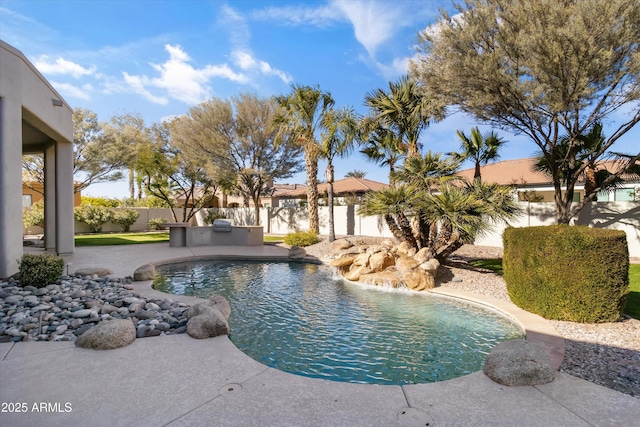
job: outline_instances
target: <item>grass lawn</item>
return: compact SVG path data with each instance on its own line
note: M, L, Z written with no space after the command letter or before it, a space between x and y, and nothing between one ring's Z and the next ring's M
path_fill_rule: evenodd
M640 318L640 264L631 264L629 274L629 285L630 291L624 313L639 320ZM474 266L491 270L501 275L503 274L502 265L502 258L496 259L480 259L471 261L470 264Z
M169 232L148 232L146 233L116 233L79 235L75 236L75 245L79 247L84 246L99 246L118 245L141 244L167 242L169 241ZM283 236L264 236L264 242L282 242L284 238Z
M97 246L120 245L140 244L166 242L169 242L169 232L152 232L148 233L118 233L79 235L75 235L75 246Z

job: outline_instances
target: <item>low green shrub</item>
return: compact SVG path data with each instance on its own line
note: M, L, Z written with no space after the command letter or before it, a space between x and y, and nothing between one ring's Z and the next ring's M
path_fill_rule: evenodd
M38 288L46 287L50 284L54 284L59 280L62 275L64 266L64 258L55 255L43 254L24 254L19 263L19 279L20 285L24 287L29 285Z
M113 208L119 206L119 200L114 198L97 197L89 196L81 196L81 205L102 206L102 207Z
M163 218L153 218L148 221L150 231L151 230L159 230L163 229L163 225L167 223L167 219Z
M122 209L114 212L112 222L119 225L123 231L128 232L131 226L135 223L139 216L139 212L131 209Z
M556 225L543 227L513 228L506 229L503 236L504 246L503 269L508 292L513 302L521 308L550 319L588 323L617 321L624 310L629 282L629 258L625 232L619 230L601 229L577 226Z
M23 225L26 227L36 226L44 228L44 201L41 199L33 204L31 207L24 209L22 213L23 219Z
M286 235L284 239L284 243L291 246L298 246L303 247L312 245L319 242L320 240L318 236L315 232L311 231L305 232L297 232L291 233Z
M92 233L102 232L102 226L113 219L113 211L107 207L90 205L82 205L74 208L74 218L78 221L88 225Z

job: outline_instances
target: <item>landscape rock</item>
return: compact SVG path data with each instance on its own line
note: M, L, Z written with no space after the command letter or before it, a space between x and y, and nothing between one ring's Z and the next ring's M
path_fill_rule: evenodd
M388 267L395 265L395 259L391 253L385 251L383 252L379 252L372 255L369 260L369 266L373 272L379 272L384 270Z
M503 342L494 347L486 359L483 371L485 375L495 382L509 386L528 386L545 384L554 380L554 372L550 364L548 355L545 350L533 343L520 339L516 339Z
M428 272L434 276L436 275L438 270L440 266L440 264L438 260L434 258L422 263L419 267L423 270L427 272Z
M418 270L412 270L404 273L403 276L403 280L406 286L411 289L418 291L426 290L427 289L431 289L435 287L435 282L434 277L430 274L426 272Z
M200 339L204 339L229 334L229 327L227 322L223 315L220 311L209 305L204 303L200 303L191 307L188 311L187 315L189 319L187 325L187 334L193 338Z
M95 275L99 277L102 277L113 274L113 271L109 269L105 268L95 267L90 267L86 268L83 268L76 270L75 275L84 276L93 276Z
M338 239L333 242L332 243L332 250L336 251L343 250L347 249L352 247L353 245L349 240L345 239Z
M304 248L297 246L293 245L289 250L288 258L293 259L301 259L305 257L306 255L306 251Z
M367 266L369 262L369 259L371 255L365 252L364 252L355 257L352 264L355 266Z
M106 350L124 347L132 343L136 338L136 330L132 321L123 319L117 319L99 323L97 326L88 330L76 339L76 346L84 348L99 350Z
M398 271L403 274L408 271L412 270L418 267L419 263L414 259L410 257L400 256L395 261L395 266Z
M133 275L134 281L143 281L152 280L156 277L155 272L155 266L151 264L146 264L136 269Z
M222 296L218 295L215 295L210 298L209 303L212 307L218 310L223 316L227 321L229 318L231 313L231 309L229 304L227 300Z
M433 258L433 254L429 248L424 247L417 252L416 253L413 257L419 264L425 263L426 262Z
M368 274L364 274L360 276L359 281L363 283L368 284L380 286L390 286L394 288L398 287L402 281L397 275L392 272L384 271L382 272L372 273Z
M330 262L330 265L337 267L342 267L351 265L356 257L351 255L346 255L348 256L343 256L339 258L335 259Z
M399 256L411 257L416 254L416 249L408 243L406 241L396 246L396 251Z
M351 281L358 281L363 274L367 274L372 272L368 266L364 265L357 265L353 264L350 270L342 275L344 278Z

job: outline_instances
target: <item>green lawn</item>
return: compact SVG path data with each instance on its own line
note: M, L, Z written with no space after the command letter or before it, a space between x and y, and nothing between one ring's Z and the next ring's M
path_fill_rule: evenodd
M169 242L169 232L149 232L145 233L118 233L80 235L75 235L75 246L96 246L119 245L140 244L166 242Z
M640 264L631 264L629 274L629 284L630 292L628 296L627 303L624 313L639 320L640 318ZM482 259L470 261L470 264L474 266L491 270L501 275L503 274L502 265L502 258L496 259Z
M77 235L75 237L75 245L79 247L84 246L98 246L121 245L169 242L169 232L148 232L146 233L116 233ZM282 242L285 237L279 236L264 236L264 242Z

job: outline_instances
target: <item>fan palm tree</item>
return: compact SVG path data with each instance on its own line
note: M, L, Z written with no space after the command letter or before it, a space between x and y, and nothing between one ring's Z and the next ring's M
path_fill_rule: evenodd
M356 114L352 108L344 108L340 110L331 109L324 116L322 122L324 130L321 135L321 154L327 161L325 176L328 186L329 226L329 241L335 241L334 212L334 193L333 189L334 177L334 171L333 160L335 156L344 156L350 151L352 147L357 134L357 118Z
M309 230L319 234L318 197L318 180L317 176L318 170L318 160L322 153L322 147L316 136L324 129L326 116L336 103L329 92L321 91L319 87L303 86L293 84L291 94L276 98L280 107L280 111L273 121L279 126L278 139L291 138L299 145L303 147L305 152L305 163L307 178L307 197L309 217Z
M489 163L499 159L499 150L506 142L503 138L499 137L493 130L481 135L478 127L472 128L470 137L467 137L462 130L457 130L457 134L461 142L461 153L448 153L462 161L469 159L473 160L475 168L474 180L481 180L481 174L480 167Z
M402 76L398 82L389 82L389 92L379 89L367 94L365 98L365 103L373 112L374 117L382 124L396 134L402 144L406 144L407 149L406 153L408 157L419 155L419 145L418 141L421 131L430 125L432 120L440 119L445 111L429 101L428 98L418 92L418 83L407 76Z
M360 139L363 143L364 147L360 152L373 162L389 167L389 182L392 187L394 184L394 174L396 165L404 156L406 150L399 137L390 129L384 126L379 120L374 117L370 116L361 121L360 135Z

